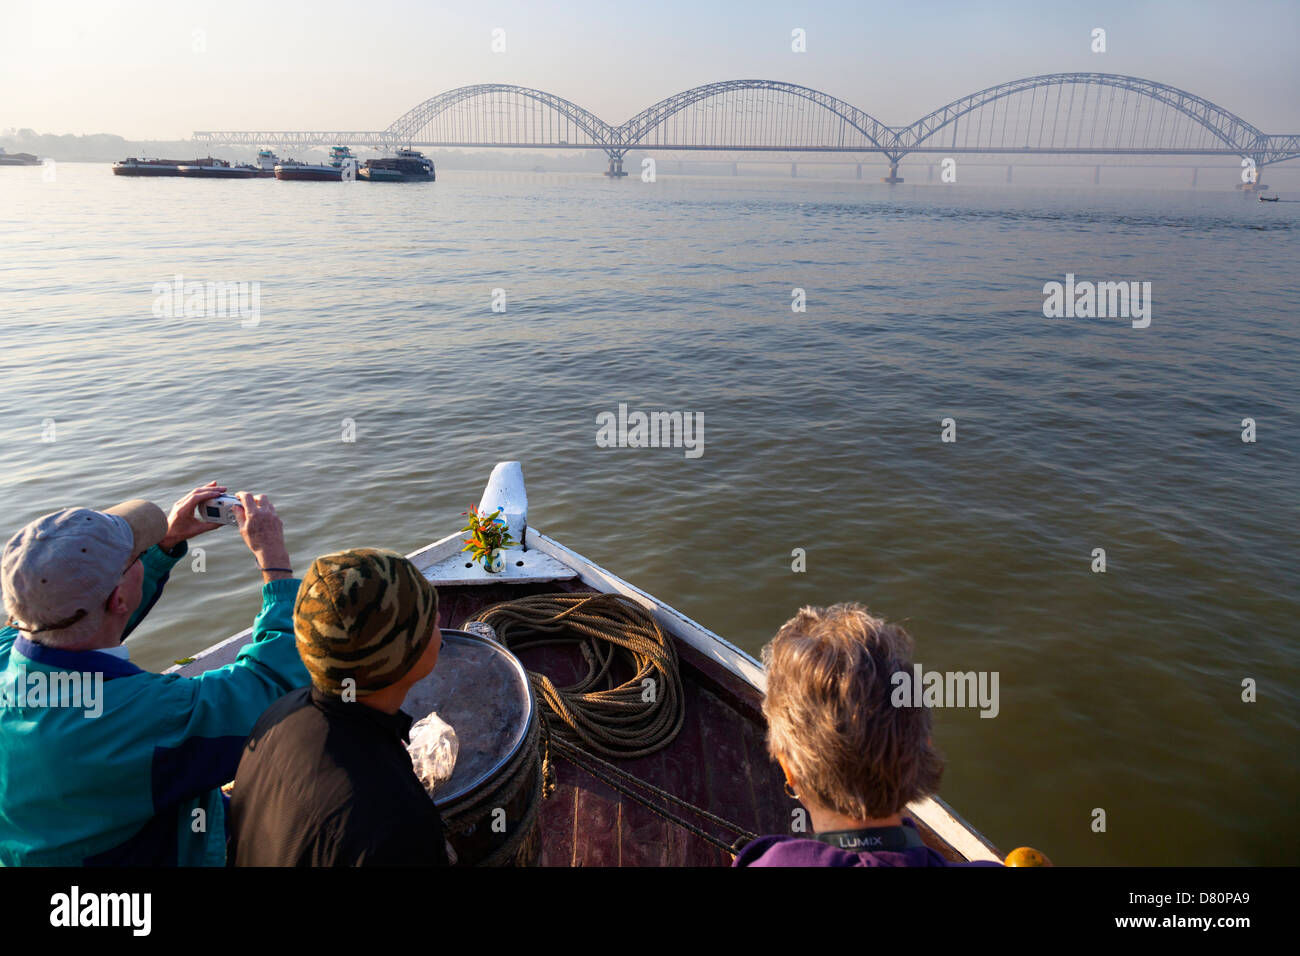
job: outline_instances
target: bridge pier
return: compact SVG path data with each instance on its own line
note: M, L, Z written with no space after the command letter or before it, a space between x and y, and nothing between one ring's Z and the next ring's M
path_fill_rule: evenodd
M791 163L791 174L792 178L797 178L797 163Z
M738 163L733 161L732 168L732 173L733 177L738 175Z
M859 162L856 167L856 179L860 181L863 177L863 165Z
M1191 187L1194 188L1197 186L1198 175L1199 169L1193 166L1191 181Z
M609 167L605 174L607 177L614 178L626 177L629 174L623 170L623 152L608 152L610 158Z
M903 183L904 179L898 175L898 161L894 159L890 159L890 171L888 176L881 179L882 183L893 185Z
M1013 179L1013 166L1010 164L1008 164L1005 182L1008 184L1012 183Z
M1094 179L1093 181L1094 185L1100 185L1101 165L1099 164L1095 166L1094 173Z

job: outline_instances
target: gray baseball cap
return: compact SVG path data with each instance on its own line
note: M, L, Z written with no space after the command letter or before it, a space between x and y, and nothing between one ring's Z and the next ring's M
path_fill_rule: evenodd
M166 514L155 503L135 498L102 511L80 508L52 512L30 523L7 542L0 565L0 586L5 610L20 630L30 632L57 630L69 626L101 608L129 566L141 553L162 540L168 527Z

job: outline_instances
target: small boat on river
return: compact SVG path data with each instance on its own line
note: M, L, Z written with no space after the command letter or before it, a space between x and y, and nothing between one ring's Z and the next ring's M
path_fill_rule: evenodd
M503 461L494 468L477 509L482 516L500 510L515 542L497 552L488 569L464 555L462 532L443 537L407 556L437 588L444 647L435 671L413 687L403 708L417 719L434 712L458 730L460 751L452 778L432 793L462 864L501 860L501 851L480 844L513 839L506 862L558 866L626 865L643 866L730 865L731 851L749 835L788 833L799 804L783 792L784 776L767 754L761 700L766 677L760 662L675 609L538 530L531 522L520 463ZM533 599L578 609L588 598L593 605L630 607L663 642L663 659L671 661L678 725L652 752L610 761L560 741L553 716L547 732L538 734L539 699L548 681L561 690L598 684L604 670L615 680L613 657L595 661L588 646L543 639L525 645L495 640L490 623L504 601L516 606ZM952 861L1003 859L996 847L936 796L910 803L907 811L926 843ZM192 677L231 663L251 638L250 628L172 667L171 671ZM495 814L504 814L527 830L527 838L496 835ZM480 714L461 713L477 701Z

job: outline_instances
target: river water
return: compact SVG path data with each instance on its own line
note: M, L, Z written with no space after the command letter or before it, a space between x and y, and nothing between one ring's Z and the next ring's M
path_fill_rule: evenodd
M437 184L412 186L114 178L106 164L61 164L55 169L0 169L0 347L6 360L0 410L4 535L50 509L146 496L165 504L207 479L269 494L282 513L297 566L319 553L362 544L410 551L457 529L496 460L520 459L528 479L532 523L755 654L800 604L857 600L910 629L925 670L998 672L998 715L986 720L976 708L936 710L935 738L948 760L942 795L1002 848L1033 844L1062 864L1294 863L1297 826L1297 562L1300 205L1262 204L1236 193L901 186L780 179L661 177L657 184L582 175L445 172ZM129 643L136 662L158 670L248 625L259 604L256 571L234 532L226 528L201 538L207 569L178 565L163 601ZM1044 318L1043 284L1077 280L1151 282L1151 324L1136 329L1128 318ZM620 408L703 415L703 450L598 446L596 417ZM257 315L168 315L154 286L181 281L257 283ZM1244 418L1255 420L1255 442L1242 441Z

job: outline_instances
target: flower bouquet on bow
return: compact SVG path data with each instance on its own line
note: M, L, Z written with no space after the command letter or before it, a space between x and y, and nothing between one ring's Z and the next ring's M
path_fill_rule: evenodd
M461 531L469 534L461 551L470 551L474 561L481 563L485 570L491 573L499 573L505 569L504 556L500 553L503 549L518 543L511 536L506 521L501 515L502 509L498 508L488 516L483 514L472 504L468 511L461 514L469 516L469 523Z

